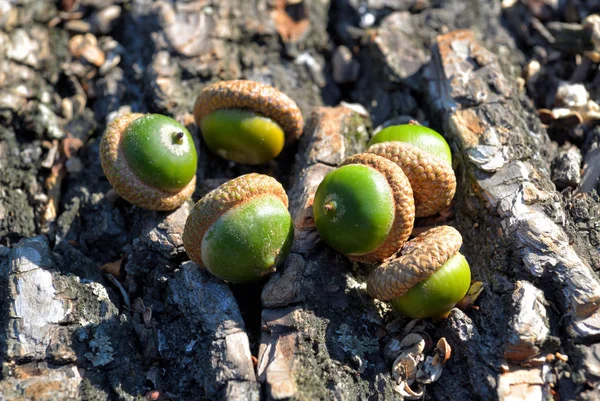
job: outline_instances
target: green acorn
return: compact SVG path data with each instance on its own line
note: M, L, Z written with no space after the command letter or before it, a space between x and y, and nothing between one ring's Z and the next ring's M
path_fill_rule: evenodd
M107 126L100 144L100 158L105 175L118 194L131 203L150 210L172 210L180 206L193 193L196 183L195 175L197 164L197 154L191 135L185 127L172 118L157 114L128 113L115 119Z
M290 251L294 236L294 226L288 210L288 198L282 186L276 180L269 176L252 173L230 180L205 196L197 202L187 219L183 235L184 248L191 259L201 267L205 267L214 275L224 280L237 283L253 281L273 272Z
M354 260L366 263L372 263L384 260L394 254L408 238L412 230L414 221L414 210L413 193L407 178L399 167L385 158L369 154L359 154L346 159L340 167L327 174L317 189L313 204L313 212L316 227L322 239L333 248Z
M371 138L368 144L369 147L375 144L392 141L397 141L407 143L438 157L450 165L452 164L452 156L450 148L445 139L437 132L427 127L417 124L404 124L402 125L390 126L383 129Z
M212 152L228 160L246 164L262 164L276 157L282 150L285 144L294 141L302 134L303 126L302 115L296 103L283 93L272 87L255 81L234 80L218 82L203 89L194 106L194 117L202 133L205 143Z
M390 300L394 309L406 316L413 318L440 317L446 317L454 306L465 297L469 289L471 280L470 268L464 256L459 253L463 238L457 230L449 226L440 226L431 229L404 244L400 252L400 256L383 263L372 271L368 279L368 291L371 296L383 300Z

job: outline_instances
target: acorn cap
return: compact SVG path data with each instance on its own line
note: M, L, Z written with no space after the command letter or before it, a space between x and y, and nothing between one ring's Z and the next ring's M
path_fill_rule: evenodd
M122 144L123 135L130 123L145 115L140 113L129 113L114 119L109 123L105 131L100 144L100 159L106 177L119 195L132 204L149 210L164 211L173 210L180 206L186 199L190 198L195 189L196 183L195 175L188 184L178 192L170 192L156 188L145 183L138 178L127 163Z
M369 276L367 290L372 297L384 300L389 300L403 295L415 285L433 275L447 261L458 252L462 244L462 236L457 230L449 226L440 226L428 230L402 246L400 256L385 262L373 270Z
M190 259L200 266L205 267L202 259L201 244L206 231L226 212L238 205L264 195L273 195L280 199L286 208L288 207L288 198L281 184L275 179L269 176L255 173L250 173L228 181L206 195L196 203L186 221L183 236L184 247Z
M303 133L303 119L300 110L294 101L282 92L270 86L255 81L243 80L220 81L204 88L196 100L193 113L197 124L207 115L216 110L225 109L243 109L255 112L276 122L285 131L288 143L295 141Z
M413 229L415 214L415 209L412 190L409 182L406 176L398 166L392 162L382 157L371 154L361 153L350 157L343 161L340 166L355 164L360 164L373 168L385 176L391 190L395 204L395 208L394 221L387 238L377 249L367 254L361 255L349 255L349 259L364 263L373 263L384 260L397 252L400 247L409 237Z
M398 142L383 142L369 147L366 152L385 157L400 166L408 178L414 193L416 213L416 217L423 217L432 215L449 206L456 190L456 178L452 166L441 159L408 143Z

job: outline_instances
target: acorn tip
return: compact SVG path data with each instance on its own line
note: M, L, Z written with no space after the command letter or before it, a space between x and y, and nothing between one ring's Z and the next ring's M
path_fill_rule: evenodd
M173 139L175 143L181 144L183 141L184 133L180 131L173 134Z

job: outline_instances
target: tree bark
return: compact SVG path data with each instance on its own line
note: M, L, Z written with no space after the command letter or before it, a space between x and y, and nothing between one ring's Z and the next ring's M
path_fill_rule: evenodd
M345 258L337 255L321 243L314 227L312 204L317 187L327 173L348 156L363 150L369 134L366 116L343 106L335 108L319 108L312 113L301 141L301 153L295 168L296 172L290 192L291 203L290 208L296 230L295 243L282 273L277 273L269 280L262 293L263 306L261 342L259 350L258 377L266 386L267 398L277 400L290 398L305 399L395 399L384 357L380 352L377 332L383 323L380 303L369 298L365 293L366 284L358 266L354 266Z
M446 336L454 351L440 379L426 387L426 400L506 399L594 399L600 385L600 285L600 258L594 239L600 217L598 198L586 193L556 192L549 171L556 152L519 85L512 67L524 59L501 23L500 2L451 0L442 2L317 0L294 2L271 0L241 1L133 1L129 2L26 0L0 3L0 288L0 342L2 362L0 398L63 400L114 399L344 399L397 400L386 348L413 328L434 340ZM273 85L297 101L307 122L303 138L274 161L259 167L235 165L211 155L198 138L199 164L194 201L230 178L253 171L274 175L288 190L297 239L284 266L267 281L253 286L226 285L188 261L180 238L193 202L167 214L141 210L118 198L103 175L97 147L106 123L123 112L160 112L177 118L199 137L191 112L197 93L208 83L226 79L251 79ZM452 146L459 187L449 215L416 221L419 231L437 224L453 224L464 237L463 251L476 279L486 287L472 310L455 310L442 322L412 322L393 313L387 304L367 297L364 280L370 268L353 263L321 242L312 222L311 200L321 179L346 157L362 151L374 127L416 119L441 131ZM587 152L582 180L589 189L595 186L594 152ZM566 164L577 165L577 154L564 153ZM577 179L577 168L560 179L567 183Z
M485 398L499 398L548 399L558 381L562 397L570 398L594 385L593 371L585 368L582 373L590 382L576 378L571 379L578 390L571 395L559 371L570 370L570 365L554 365L555 358L546 357L548 352L567 353L569 363L579 366L582 362L580 352L572 343L585 343L597 340L600 328L600 283L584 254L573 243L577 233L567 232L575 223L565 210L564 199L556 190L549 175L548 138L539 121L520 101L523 97L512 77L504 74L500 59L482 46L470 31L456 31L438 37L425 76L430 101L461 162L458 170L463 190L457 198L456 223L465 237L465 253L470 261L476 278L492 285L481 301L480 316L476 325L481 328L480 347L495 343L499 345L485 360L497 369L497 375L490 372L493 379L484 391L478 391L475 384L481 380L480 371L471 369L470 379L476 393ZM490 331L491 319L506 322L507 331ZM461 347L473 347L473 339L454 335ZM557 375L547 375L550 370L558 371ZM501 342L493 341L501 332ZM512 276L521 279L512 283ZM498 286L500 280L508 285Z

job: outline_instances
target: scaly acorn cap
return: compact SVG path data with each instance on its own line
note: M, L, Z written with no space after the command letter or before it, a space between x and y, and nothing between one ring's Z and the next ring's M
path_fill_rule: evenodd
M383 300L389 300L403 295L414 286L434 274L444 263L458 252L462 244L462 236L457 230L449 226L438 226L427 231L403 245L399 257L384 262L370 273L367 283L367 291L372 297Z
M288 144L299 138L303 131L303 118L300 110L294 101L282 92L270 86L255 81L243 80L219 81L206 87L205 87L197 98L193 112L196 122L200 127L200 121L213 111L225 109L238 109L249 110L271 119L277 123L285 132Z
M408 143L398 142L383 142L369 147L366 152L384 157L400 166L408 178L414 192L416 212L416 217L431 216L449 206L456 190L456 178L452 166L441 159Z
M202 257L201 246L203 237L208 229L227 211L243 203L264 195L273 195L280 199L286 208L288 207L288 197L282 185L275 179L269 176L255 173L250 173L228 181L206 195L196 203L186 221L183 237L184 248L190 259L200 266L205 267Z
M362 153L351 156L343 161L340 166L355 164L359 164L371 167L384 175L390 187L395 204L395 210L394 221L387 238L377 249L367 254L361 255L349 255L349 259L364 263L373 263L381 261L395 254L401 246L409 237L413 229L415 214L415 209L413 197L413 192L407 177L397 165L382 157L366 153Z
M126 200L135 205L149 210L164 211L174 210L183 204L186 199L190 198L196 187L196 179L195 175L184 188L177 192L170 192L156 188L145 183L138 178L127 163L122 144L122 137L130 123L145 115L140 113L128 113L114 119L109 123L103 135L100 145L100 156L102 167L107 178L117 193Z

